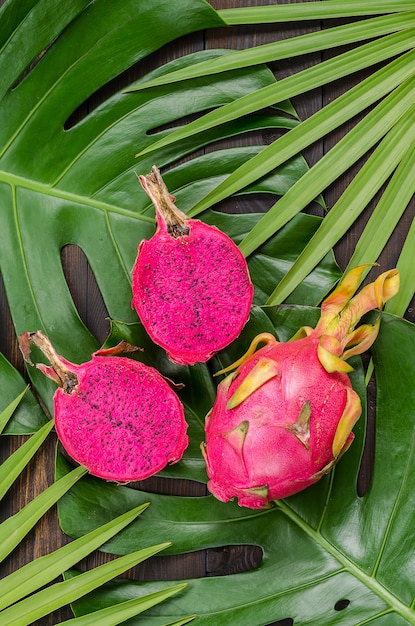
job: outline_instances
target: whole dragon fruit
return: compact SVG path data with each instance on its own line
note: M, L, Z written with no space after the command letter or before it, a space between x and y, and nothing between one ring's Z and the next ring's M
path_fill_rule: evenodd
M397 269L385 272L353 297L366 266L360 266L350 271L322 304L320 320L315 328L304 327L288 342L280 343L270 334L264 333L257 336L244 356L221 373L237 368L219 384L214 406L206 418L205 431L206 440L202 447L209 479L208 488L221 502L237 497L239 505L254 508L263 508L272 501L290 496L314 483L327 473L352 443L354 435L351 431L361 412L360 398L352 388L347 373L352 369L345 359L361 353L371 345L377 336L380 320L373 325L365 324L355 327L361 316L374 308L379 308L399 290L399 275ZM259 343L266 343L264 347L255 352Z
M140 243L132 275L132 303L143 325L153 342L165 349L170 359L179 364L187 365L206 361L216 352L224 348L238 337L249 316L253 297L253 288L245 259L233 241L217 228L194 219L190 219L177 208L157 168L153 167L150 174L139 177L141 185L152 201L156 209L157 229L153 237Z
M57 435L66 451L73 460L87 468L92 475L115 482L125 482L142 480L160 471L169 463L175 463L180 460L188 444L187 427L182 404L168 382L153 368L131 358L113 355L135 349L124 341L116 347L94 353L90 361L79 365L73 364L57 354L47 337L41 331L20 335L20 347L26 361L30 363L30 343L36 344L49 360L50 366L40 363L36 366L59 385L54 396L54 418Z

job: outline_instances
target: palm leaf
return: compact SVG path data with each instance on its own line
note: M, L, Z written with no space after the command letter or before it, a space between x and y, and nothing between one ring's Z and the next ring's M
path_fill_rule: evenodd
M80 597L136 564L167 547L169 543L146 548L83 574L74 580L55 584L39 590L125 528L147 508L148 503L144 503L118 516L84 536L51 553L32 561L2 579L2 594L0 600L0 620L2 624L29 624L38 619ZM4 560L29 532L44 513L86 473L85 467L78 467L61 478L30 502L17 513L0 524L0 561ZM50 432L53 425L52 420L30 438L10 457L0 466L0 485L3 494L23 470L31 458ZM153 593L127 603L116 611L108 610L99 615L100 623L109 625L122 623L127 619L144 611L182 590L186 585L182 584ZM22 393L2 412L2 421L9 419L23 397Z
M102 626L114 626L123 622L152 607L182 590L187 586L186 582L181 584L175 585L163 590L148 594L142 598L134 599L125 601L80 617L76 617L60 623L72 626L94 626L98 623ZM176 621L170 626L179 626L192 622L195 617L192 616Z
M29 439L23 444L11 455L6 459L0 467L0 501L7 491L42 444L53 427L53 420L42 427Z
M203 73L212 74L231 68L246 67L262 60L268 61L338 46L350 35L354 43L360 42L359 28L366 29L367 37L381 35L381 28L404 28L401 32L383 36L286 78L277 84L244 96L237 101L223 106L182 127L143 149L139 154L144 155L181 141L187 136L206 131L212 126L218 125L273 104L280 99L289 98L345 76L364 67L370 67L389 58L388 46L408 42L396 54L400 56L382 69L387 73L397 67L404 72L392 88L410 80L413 75L410 68L414 66L411 52L404 51L413 48L410 3L395 5L392 11L383 3L363 2L338 3L332 2L293 4L281 6L223 10L219 13L228 24L249 23L250 16L253 23L305 19L320 19L343 16L359 16L386 12L395 13L334 27L322 32L312 33L234 53L223 59L221 64L203 63L163 77L163 81L187 80ZM190 215L196 215L228 196L239 191L291 156L291 147L294 153L326 135L339 125L366 109L368 105L386 96L382 86L382 73L375 72L368 80L368 85L373 78L374 99L352 101L365 81L345 94L291 131L236 170L190 210ZM241 244L244 254L249 255L269 236L280 228L283 221L279 216L280 203ZM303 181L296 186L296 199L291 204L293 215L305 207L309 181L306 175ZM275 289L283 299L290 293L289 289L298 286L300 278L293 269L284 285ZM348 153L350 149L345 140L339 147L340 162L344 164L350 158L349 165L356 162L361 154L358 150ZM322 178L319 192L327 188L342 171L328 170ZM318 257L318 238L309 244L310 256ZM378 243L370 248L374 254L369 261L375 262L382 248ZM402 263L404 285L410 284L409 267ZM145 89L158 84L157 79L150 82L142 81L135 89ZM331 245L339 240L345 231L331 231ZM392 125L399 123L400 113L391 118ZM390 167L396 167L400 164L392 159L387 161ZM396 216L390 220L396 224L399 219L399 207ZM366 205L362 203L356 217L362 212ZM308 275L304 264L301 277ZM336 107L344 104L346 108L341 112ZM387 240L393 231L389 229L385 234ZM311 261L307 266L307 272L312 266ZM329 43L324 37L331 38Z
M399 316L404 315L413 297L415 290L415 279L413 269L413 253L415 241L415 221L413 220L411 224L403 247L398 260L397 265L403 279L401 283L400 291L396 298L390 302L386 309L389 312Z
M0 526L0 562L8 556L19 544L26 535L46 512L50 507L56 503L59 498L79 480L82 475L86 473L86 469L82 467L78 467L69 474L64 480L56 482L30 502L21 510L5 520Z
M322 190L322 174L324 170L326 180L331 182L352 165L356 158L363 155L369 146L373 146L393 125L394 121L407 112L411 116L411 110L414 85L408 80L386 98L324 156L291 191L290 196L286 194L280 202L272 207L257 226L247 236L240 245L242 251L247 256L261 243L272 234L275 227L275 220L279 228L299 211L299 207L304 208L314 196L314 190ZM353 107L353 95L359 100L365 88L369 88L368 98L370 98L370 85L365 82L357 89L347 93L348 99L341 97L336 101L336 105L331 112L348 115L348 106ZM298 198L293 205L293 197ZM311 125L314 130L314 119ZM310 193L310 183L313 187ZM329 111L323 111L328 115Z
M319 229L303 250L292 267L270 296L267 304L277 304L283 302L299 282L304 279L314 266L327 252L347 231L375 194L392 173L408 150L415 138L414 128L415 116L415 109L412 105L413 94L409 99L409 109L393 127L373 153L327 216ZM359 140L371 140L358 126L346 136L349 141L358 136L355 147L359 151ZM342 146L340 141L328 156L328 160L324 157L315 168L315 174L321 171L320 166L324 166L327 161L331 162ZM369 124L372 137L376 135L376 124L370 113L364 120L364 124ZM388 113L382 113L378 119L381 119L381 134L388 128ZM400 89L391 95L400 99ZM386 98L380 106L383 110L388 103ZM337 166L344 164L339 157ZM375 109L373 118L380 112ZM373 257L368 257L369 262L373 262ZM393 117L396 118L396 112L392 112ZM289 199L287 194L284 201Z
M96 588L101 586L109 580L166 548L166 543L137 551L83 573L76 578L57 583L32 595L5 609L0 614L4 626L11 626L17 623L22 626L26 626L34 621L75 600ZM160 600L164 599L163 594L159 595ZM133 609L137 610L137 603ZM176 592L180 589L176 588Z
M415 144L412 143L408 150L403 154L399 164L369 220L350 259L347 269L360 264L364 264L379 256L388 239L388 234L393 231L415 192ZM394 211L390 211L393 202ZM409 274L405 270L403 276Z
M16 409L19 405L23 398L28 388L26 386L26 389L7 405L7 407L1 411L0 416L0 434L4 429L11 416L12 416Z
M196 65L169 73L150 80L141 81L135 86L128 90L132 92L164 84L169 84L202 76L206 76L278 60L286 58L333 48L370 39L398 31L411 29L415 15L412 11L402 14L390 15L366 20L341 26L337 26L288 39L243 50L231 52L224 57L213 62L209 60L200 62ZM323 70L319 69L318 74L322 73L327 68L343 63L343 75L347 75L348 69L345 60L357 55L357 54L342 56L336 61L332 60L323 63ZM247 106L253 107L253 97L245 101ZM270 97L264 90L261 95L265 98ZM370 46L368 50L374 49L378 53L377 46ZM365 48L359 52L357 56L363 56ZM307 71L303 76L309 76L311 72ZM262 15L267 14L262 6ZM367 58L366 63L371 64L371 60ZM210 119L205 117L204 124ZM198 125L192 127L197 131ZM181 130L188 132L189 128ZM327 82L334 79L330 77ZM277 10L282 10L280 5ZM324 19L320 14L319 19Z
M49 421L48 420L41 408L35 396L29 388L28 390L27 383L19 371L0 353L0 397L2 398L1 427L1 431L5 434L25 434L34 432ZM21 398L16 407L14 406L17 397ZM12 413L12 419L8 419Z
M54 551L27 564L11 574L2 582L2 596L0 600L0 611L29 595L52 581L64 571L74 565L123 529L147 508L148 502L105 524L98 529Z
M317 65L287 77L278 82L246 95L185 125L141 150L139 156L153 152L191 136L208 130L219 125L236 119L300 94L311 90L352 73L380 62L413 48L413 30L410 28L380 39L373 41L329 59ZM209 196L195 206L195 213L205 209L227 195L221 195L221 190L216 190ZM404 70L406 76L411 76L412 61L412 54L408 54L398 66ZM247 183L244 179L234 190L242 188ZM259 177L256 171L251 177L251 181ZM357 104L353 115L358 113L364 108L358 109ZM380 79L375 76L374 85L380 83ZM379 85L379 98L383 95L381 85ZM302 52L306 53L306 48L302 48ZM200 64L195 67L200 71ZM371 104L370 99L365 105ZM328 132L333 129L328 126ZM290 51L286 51L287 57Z
M274 6L244 7L218 10L218 13L227 24L258 24L287 21L291 22L315 19L319 20L333 18L362 16L405 11L409 11L414 8L411 0L395 1L392 6L387 0L332 0L328 2L319 3L314 2Z

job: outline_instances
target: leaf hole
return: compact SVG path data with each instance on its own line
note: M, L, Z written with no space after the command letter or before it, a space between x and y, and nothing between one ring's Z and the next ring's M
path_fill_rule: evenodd
M127 579L137 581L159 581L186 580L190 578L205 578L205 550L192 551L192 552L177 554L158 555L147 559L138 565L128 570L119 576L120 579ZM94 567L113 561L116 557L109 553L96 551L82 560L76 565L76 569L82 572L90 570Z
M47 52L48 48L47 48L38 55L35 58L21 73L18 77L13 84L11 88L13 90L17 88L23 81L33 70Z
M248 193L241 195L235 195L229 198L227 198L215 204L215 211L230 214L242 214L257 213L265 213L276 203L276 196L269 193L253 194Z
M367 386L367 418L365 438L365 442L359 470L357 481L356 489L358 497L363 497L367 492L370 486L373 471L375 448L376 418L376 386L373 374ZM364 361L369 360L369 354L364 354Z
M128 483L129 488L145 492L151 494L179 496L180 497L202 497L208 494L206 484L196 481L188 479L173 478L169 478L158 475L155 475L144 480ZM69 464L73 467L78 467L78 463L72 459L59 440L58 445L59 451Z
M337 611L341 611L347 608L350 604L350 600L346 599L340 599L335 603L334 608Z
M156 135L163 132L167 130L171 130L172 131L178 127L181 127L197 119L210 112L213 109L202 109L195 113L187 115L180 118L177 118L170 122L148 129L146 133L147 136L151 136Z
M120 578L143 581L178 580L185 580L191 578L203 578L213 576L222 576L249 571L256 568L262 559L262 551L258 546L248 545L235 545L218 548L211 548L176 554L161 554L152 557L125 572ZM86 571L95 566L114 560L116 556L110 553L98 550L80 561L75 567L81 571ZM214 574L209 568L209 563L218 562L218 553L222 553L220 560L221 567ZM291 626L293 622L283 622L275 622L279 626Z
M163 495L169 495L187 497L201 497L207 495L207 489L205 484L193 480L174 478L169 478L161 476L153 476L142 481L133 482L128 485L131 488L150 493L153 493Z
M207 549L206 574L208 577L217 576L223 576L251 571L257 569L261 565L263 557L263 551L258 545L233 545L223 546L216 548Z
M293 626L294 624L294 620L291 618L284 618L284 619L268 624L268 626Z
M15 333L9 306L1 273L0 274L0 309L2 313L1 324L2 330L0 334L0 351L13 366L17 368L20 373L24 376L25 380L28 380L27 372L25 367L24 362Z
M190 33L192 34L182 36L174 41L166 44L154 52L149 54L110 80L99 88L77 107L67 119L64 124L64 129L69 130L85 119L96 109L116 94L128 88L139 79L145 76L152 71L162 66L166 62L166 58L172 60L193 51L195 43L197 40L197 33ZM137 94L131 93L125 93L124 98L130 98L134 104L134 97L137 102Z
M63 126L65 131L68 131L84 120L97 108L117 93L117 91L121 90L129 85L133 79L138 77L133 73L136 66L133 67L120 74L95 91L74 110L65 121Z
M72 244L68 244L61 249L61 259L63 271L74 305L82 322L86 325L97 340L101 346L109 332L108 312L106 308L93 273L88 261L80 247Z

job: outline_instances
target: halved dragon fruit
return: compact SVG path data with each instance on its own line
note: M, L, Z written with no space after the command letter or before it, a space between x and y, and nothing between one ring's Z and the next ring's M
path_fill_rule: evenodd
M87 468L92 475L116 482L125 482L142 480L162 470L166 465L175 463L180 460L188 444L187 427L181 402L169 383L157 370L131 358L112 355L131 351L135 348L124 342L110 349L97 351L89 362L77 366L57 354L49 340L41 331L20 335L20 347L26 361L30 363L30 343L36 344L49 360L50 366L40 363L36 366L59 386L54 395L54 418L57 435L66 451L73 460Z
M254 339L248 352L238 361L220 373L236 369L219 384L217 397L212 410L206 419L205 430L206 439L202 447L209 478L208 488L221 502L237 497L239 505L251 508L263 508L272 501L290 496L313 484L329 471L354 440L352 429L362 411L359 397L352 387L347 373L352 369L345 359L361 353L372 345L378 333L380 318L373 324L356 325L363 314L375 308L379 308L399 290L399 275L397 270L386 271L352 298L359 285L366 266L360 266L350 271L322 304L320 320L315 328L304 327L288 342L280 343L269 333L260 334ZM264 347L256 351L259 343L266 343Z
M153 237L140 243L132 277L133 305L142 323L152 340L166 350L169 357L174 362L187 365L206 361L215 353L225 347L237 338L249 317L253 296L253 288L245 259L233 241L219 229L194 219L190 219L175 206L174 199L169 193L157 168L153 167L150 174L139 177L141 185L152 201L156 209L157 229Z

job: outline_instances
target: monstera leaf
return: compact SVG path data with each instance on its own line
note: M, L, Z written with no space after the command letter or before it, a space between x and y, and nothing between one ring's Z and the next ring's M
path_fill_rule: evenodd
M414 431L413 408L415 399L414 326L386 313L382 318L381 331L373 351L377 389L377 418L376 455L370 487L363 496L358 496L356 488L365 436L364 417L357 423L355 442L330 475L302 493L277 503L270 509L257 511L241 508L235 503L220 503L212 497L184 497L161 495L103 483L90 477L83 478L61 502L59 509L62 526L68 534L77 537L92 529L85 511L94 510L94 524L107 521L110 510L120 513L150 498L153 505L135 523L108 544L108 549L120 554L128 553L151 532L161 541L174 535L171 553L181 553L213 547L246 544L261 547L263 557L259 568L244 573L190 580L187 590L172 604L152 610L135 623L156 626L195 611L195 624L234 624L262 626L281 619L284 624L355 625L359 624L400 625L415 624L415 611L413 607L415 554L412 529L413 524L412 481L415 465L413 446ZM286 306L256 310L243 339L247 341L260 329L275 330L281 339L287 339L300 325L314 323L319 313L317 308ZM88 612L92 606L103 606L159 589L161 583L117 582L75 604L75 613ZM203 420L206 408L200 398L188 390L183 398L191 428L192 439L198 443L203 440ZM198 372L182 368L186 386L197 385L204 377L207 406L214 387L202 365ZM176 475L204 481L202 464L188 458ZM352 381L355 388L364 396L363 370L356 361ZM61 456L58 465L58 475L63 476L71 467ZM222 364L234 358L234 353L222 354ZM125 337L141 332L130 327ZM153 356L159 367L163 368L163 360ZM114 339L124 333L117 327Z
M198 79L190 88L185 85L164 86L149 94L115 93L76 124L74 114L84 101L109 81L176 38L199 29L225 25L216 12L202 0L180 0L180 21L171 16L171 2L156 0L129 0L120 6L110 1L70 0L62 13L56 0L36 1L7 0L1 8L0 99L0 228L2 234L0 268L16 333L43 328L59 351L75 362L87 360L98 344L76 311L62 268L61 251L66 244L75 244L83 250L92 268L110 317L128 322L138 321L131 307L131 270L140 240L154 233L154 214L139 187L135 172L148 173L154 158L135 159L136 146L144 147L172 131L165 128L189 116L214 108L276 81L266 66L226 73L213 80ZM180 146L157 153L158 167L174 166L166 174L166 182L182 210L186 210L234 170L261 150L261 145L214 150L178 166L175 162L186 153L196 151L215 141L263 128L286 129L299 124L292 106L286 101L268 114L247 117L183 142ZM262 278L258 283L256 301L262 303L318 227L313 220L303 217L285 232L282 254L272 250L272 260L268 259L269 245L250 261ZM308 169L301 155L294 157L243 192L282 194ZM29 392L6 432L33 432L46 420ZM4 359L0 359L0 388L4 406L25 387L25 382ZM145 80L206 60L223 57L224 51L214 50L192 53L146 74ZM316 304L337 278L330 253L323 264L310 278L316 289L309 304ZM253 226L253 220L210 213L203 216L241 240ZM51 409L52 386L31 367L29 374L47 407ZM302 288L294 297L302 303Z

